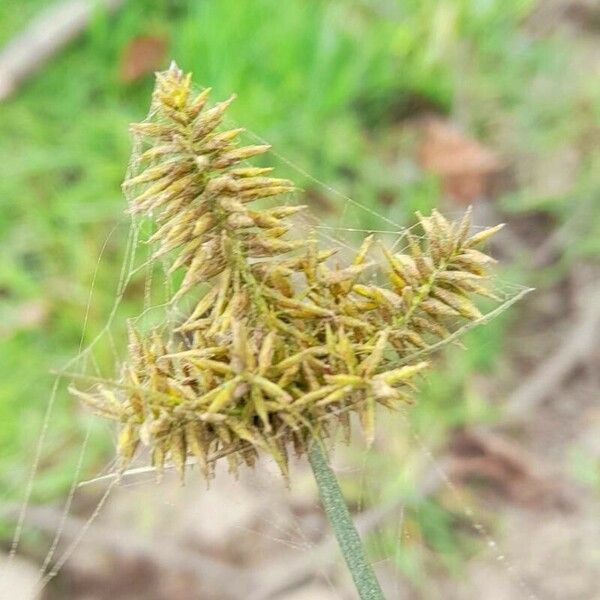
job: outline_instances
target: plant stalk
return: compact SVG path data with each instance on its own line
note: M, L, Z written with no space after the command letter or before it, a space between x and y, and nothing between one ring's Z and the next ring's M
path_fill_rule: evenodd
M335 475L331 469L324 454L320 440L314 440L308 451L308 456L319 491L320 497L329 522L334 532L340 548L351 574L358 593L361 600L384 600L383 594L372 567L366 558L363 546L357 530L354 524Z

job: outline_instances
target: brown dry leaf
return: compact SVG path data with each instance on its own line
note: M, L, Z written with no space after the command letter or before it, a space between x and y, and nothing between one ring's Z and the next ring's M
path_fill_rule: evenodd
M596 1L592 0L573 0L565 5L564 12L567 17L571 21L584 31L594 33L600 31L600 7Z
M533 508L556 508L564 510L572 509L573 499L569 497L560 480L553 474L544 469L521 447L507 438L488 432L484 434L466 430L457 433L452 443L453 456L451 470L453 477L458 480L467 481L477 480L485 482L510 501Z
M492 195L495 181L502 173L505 166L496 153L474 140L467 137L454 125L448 121L437 117L431 117L422 122L422 141L419 153L419 160L423 168L441 178L444 193L459 202L469 204L478 198Z
M126 83L131 83L163 67L168 45L168 41L166 37L154 35L155 36L140 36L132 39L124 49L121 62L121 71L120 76L122 81Z

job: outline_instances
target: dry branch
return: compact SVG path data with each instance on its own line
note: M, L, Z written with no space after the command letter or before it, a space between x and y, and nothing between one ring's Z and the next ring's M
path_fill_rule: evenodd
M24 31L20 33L0 51L0 101L9 97L17 88L18 84L38 69L57 52L80 34L88 23L95 10L99 6L111 12L115 10L122 4L123 0L69 0L49 7L34 19Z
M205 583L221 586L223 581L227 581L232 595L241 594L251 583L252 577L242 569L236 568L225 562L198 552L188 550L180 544L161 538L160 543L156 543L122 527L118 528L92 524L86 534L87 543L94 548L102 547L120 556L138 559L144 558L161 568L171 571L188 573ZM30 507L28 517L31 524L41 530L54 534L58 523L63 517L61 509L49 506ZM62 536L68 540L75 539L86 525L86 520L75 516L66 516ZM19 506L6 505L0 508L0 515L10 518L19 512Z
M518 388L506 402L506 418L510 421L522 419L538 406L552 393L556 391L564 380L583 359L590 354L597 345L598 335L600 331L600 286L584 288L581 294L581 308L571 327L567 336L558 347L556 352L538 366L525 382Z

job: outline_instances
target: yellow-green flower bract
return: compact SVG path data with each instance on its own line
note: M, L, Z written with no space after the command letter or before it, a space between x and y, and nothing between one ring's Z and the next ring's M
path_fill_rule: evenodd
M269 170L240 164L267 150L268 146L238 146L240 129L222 130L220 126L230 100L207 107L208 90L193 96L190 77L175 67L157 76L151 120L131 127L144 144L138 174L124 182L132 213L148 215L159 225L151 240L157 245L154 257L167 256L172 269L185 272L173 301L185 296L197 298L200 285L207 290L167 342L157 331L144 336L130 326L129 357L118 380L85 391L73 389L94 411L121 424L118 450L124 470L141 443L150 448L153 465L160 471L168 460L182 473L191 455L207 478L212 475L215 458L226 456L235 471L241 461L253 465L260 450L271 455L286 474L290 447L303 454L313 436L327 437L334 422L350 428L350 413L357 412L368 441L374 438L376 404L393 409L411 401L415 378L429 363L409 358L414 354L426 355L429 347L453 333L463 320L477 320L482 316L472 300L475 295L489 295L487 269L492 260L477 248L499 228L492 228L470 236L470 214L452 224L436 211L430 216L417 215L421 236L406 233L407 250L398 254L367 237L350 264L331 264L336 251L288 236L294 214L306 207L281 205L268 208L255 207L255 200L278 197L295 189L291 181L269 177Z

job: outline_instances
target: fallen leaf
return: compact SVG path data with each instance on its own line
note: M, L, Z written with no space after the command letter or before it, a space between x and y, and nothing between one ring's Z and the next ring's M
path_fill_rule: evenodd
M541 467L524 449L507 438L488 432L484 434L466 430L456 433L451 446L453 458L450 470L454 478L463 482L476 480L484 482L510 501L532 508L556 508L568 511L573 508L573 500L566 491L565 487L556 475Z
M121 62L121 80L126 83L131 83L163 67L168 45L168 41L165 37L159 36L139 36L131 40L124 49Z
M469 204L478 198L493 195L494 179L504 171L505 166L496 153L475 140L466 136L454 125L448 121L437 117L430 117L422 122L422 141L419 153L419 161L424 169L440 177L444 193L459 202Z

